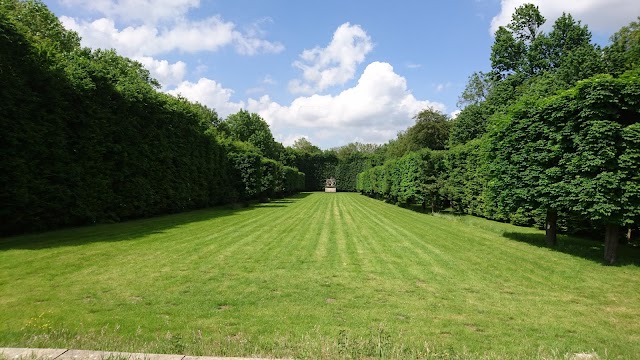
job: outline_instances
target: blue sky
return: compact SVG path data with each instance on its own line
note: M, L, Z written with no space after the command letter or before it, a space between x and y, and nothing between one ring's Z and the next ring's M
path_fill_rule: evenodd
M65 26L78 32L83 39L83 45L95 48L115 48L120 54L139 60L163 84L163 91L184 96L216 109L222 118L243 108L260 114L270 125L275 138L286 145L303 136L323 148L343 145L353 141L383 143L413 124L412 115L429 106L449 114L455 113L457 99L472 72L489 70L489 56L495 28L508 22L514 9L527 1L517 0L391 1L330 0L319 2L279 0L44 0L45 4L59 17ZM535 0L550 26L564 10L589 26L597 43L605 46L611 34L640 15L640 2L633 0Z

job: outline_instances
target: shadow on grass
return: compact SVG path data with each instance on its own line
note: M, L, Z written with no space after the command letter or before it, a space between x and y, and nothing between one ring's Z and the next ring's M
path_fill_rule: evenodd
M556 247L547 247L544 234L506 232L502 235L509 239L526 243L534 246L541 247L590 260L599 263L604 264L604 243L594 240L586 239L565 235L558 235ZM640 266L640 248L635 244L620 244L618 250L618 260L615 265L621 266L624 265L631 265Z
M518 232L502 232L501 230L500 235L512 240L526 243L535 246L582 258L605 265L604 258L604 243L597 240L567 235L558 235L557 244L555 247L547 247L544 233ZM618 260L615 266L620 266L629 265L640 266L640 243L636 243L627 244L620 244L618 250ZM423 209L421 205L417 204L403 205L401 203L400 207L419 213L431 215L432 211L430 207ZM450 208L439 210L437 214L459 217L471 216L469 215L460 213Z
M423 209L421 205L417 205L414 204L407 206L400 206L402 207L419 213L426 214L430 215L434 213L431 208L427 207L428 208ZM448 209L440 209L435 212L439 214L451 216L457 216L462 217L467 215L456 211L450 208L446 208Z
M191 211L175 214L165 215L110 224L102 224L56 230L45 232L22 235L4 238L0 238L0 251L16 249L29 250L36 250L61 247L70 247L99 242L109 242L134 241L142 238L147 235L162 233L170 229L193 223L208 221L219 218L231 216L264 207L287 207L307 197L309 193L302 193L283 199L276 199L269 203L251 204L245 207L228 205L205 209Z

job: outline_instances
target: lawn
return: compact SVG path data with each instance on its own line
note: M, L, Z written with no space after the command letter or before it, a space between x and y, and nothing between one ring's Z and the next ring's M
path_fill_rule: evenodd
M211 209L118 224L102 225L0 239L0 347L49 347L201 355L245 356L249 355L306 358L418 357L501 358L565 358L577 353L596 353L603 358L632 358L640 354L640 268L637 248L623 247L620 266L603 266L599 260L602 252L600 243L561 236L558 250L545 249L542 231L463 216L423 214L351 193L313 193L241 209Z

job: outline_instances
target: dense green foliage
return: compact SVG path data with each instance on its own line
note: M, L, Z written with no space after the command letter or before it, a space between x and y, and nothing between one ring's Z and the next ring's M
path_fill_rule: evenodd
M498 28L491 54L492 70L473 74L459 101L465 108L451 124L448 147L441 157L425 156L426 145L386 153L387 162L358 175L358 191L396 203L423 203L430 196L433 209L448 205L457 211L521 225L534 225L547 228L547 244L555 246L558 228L563 231L605 234L605 261L615 263L620 226L627 226L629 231L638 226L640 201L638 169L640 108L640 70L638 66L640 28L636 21L612 36L612 45L602 50L592 44L590 31L567 13L557 19L549 33L540 30L545 21L535 5L527 4L517 9L509 25ZM397 150L414 128L410 128L386 147ZM624 73L618 70L602 75L612 68L630 70Z
M295 167L305 174L305 191L319 191L324 189L326 178L335 177L335 171L338 161L335 153L328 151L313 152L313 153L298 151L294 149L289 149L289 158L285 160L285 164Z
M379 146L371 144L353 143L337 148L323 151L304 138L296 140L293 146L286 148L282 157L283 163L297 168L305 174L305 191L320 191L324 189L326 180L332 177L336 179L337 191L356 192L356 178L359 173L369 168L375 163L378 156L374 153L378 150Z
M246 142L252 145L258 150L261 155L271 159L275 159L279 157L279 145L274 139L268 124L257 114L249 112L245 110L241 110L237 113L233 114L228 117L221 128L229 133L230 137L238 141Z
M406 205L417 203L421 204L423 208L429 207L433 211L444 206L445 202L443 195L445 194L445 154L440 151L425 149L416 152L411 152L396 160L389 160L383 165L371 168L357 176L357 189L373 197L384 199L390 202Z
M270 197L300 190L300 173L265 160L263 156L274 156L277 149L266 124L254 114L241 112L233 116L222 126L214 110L157 91L157 83L140 64L110 51L82 49L77 34L64 29L57 19L39 1L3 1L0 10L0 104L0 143L3 150L0 155L0 218L0 234L39 230L64 226L105 222L176 212L242 200ZM260 125L260 136L244 138L241 131L244 117ZM230 141L223 139L226 129L231 129L231 138L249 142L246 146L226 146ZM284 178L289 178L288 187L284 186Z

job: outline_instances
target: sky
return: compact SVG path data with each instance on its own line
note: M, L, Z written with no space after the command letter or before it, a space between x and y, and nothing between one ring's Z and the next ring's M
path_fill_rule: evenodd
M640 0L463 0L441 1L409 0L388 1L374 0L326 0L322 1L258 0L43 0L45 4L57 15L65 27L79 33L84 47L112 49L142 63L162 85L161 91L182 96L215 109L222 118L243 109L260 114L269 124L276 140L288 146L301 136L324 149L345 145L351 142L384 143L415 123L413 118L420 110L430 107L455 117L458 110L456 103L471 73L490 70L490 50L495 29L508 23L515 8L527 2L536 4L547 21L546 30L564 12L570 13L592 30L594 42L604 46L612 34L640 16Z

